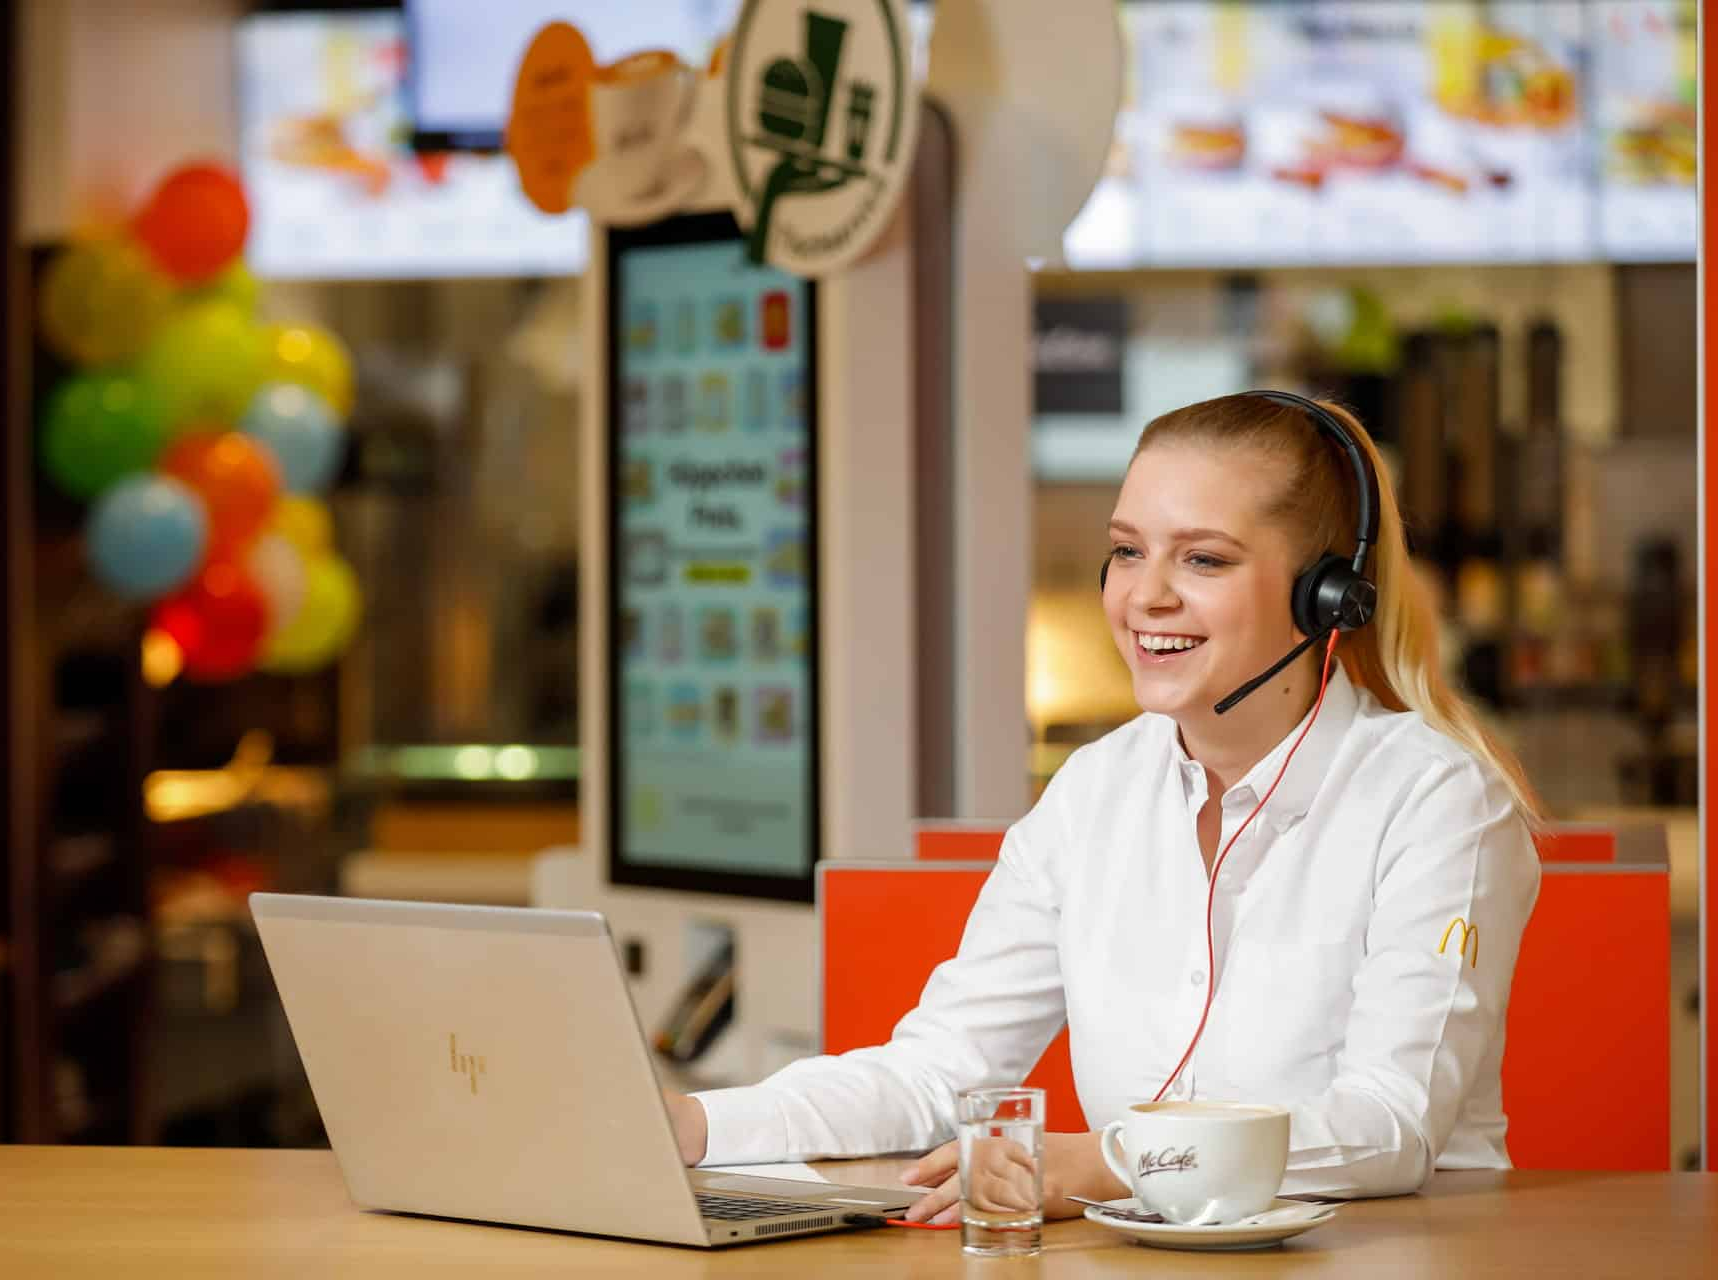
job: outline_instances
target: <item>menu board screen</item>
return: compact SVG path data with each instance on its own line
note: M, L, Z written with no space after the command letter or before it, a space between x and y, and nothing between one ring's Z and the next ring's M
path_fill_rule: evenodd
M1572 0L1479 5L1356 1L1262 5L1150 4L1128 7L1137 101L1125 124L1139 260L1169 264L1537 260L1583 257L1590 252L1588 167L1579 75L1584 6ZM1083 233L1077 224L1070 236L1070 261L1078 256Z
M814 284L746 260L738 227L726 213L687 216L609 235L611 537L610 610L611 879L621 882L809 900L818 839Z
M1616 260L1692 260L1697 239L1696 103L1698 55L1694 0L1604 0L1593 12L1594 125L1600 154L1599 217L1602 256Z
M524 197L511 159L501 155L421 154L411 150L403 85L408 50L399 9L262 13L238 23L237 46L241 163L251 215L246 261L258 276L271 279L402 278L578 274L586 264L587 221L581 210L562 218L543 214Z
M1106 173L1064 238L1064 258L1074 268L1663 259L1694 259L1695 15L1691 0L1325 0L1210 4L1197 0L1155 0L1122 6L1128 84Z

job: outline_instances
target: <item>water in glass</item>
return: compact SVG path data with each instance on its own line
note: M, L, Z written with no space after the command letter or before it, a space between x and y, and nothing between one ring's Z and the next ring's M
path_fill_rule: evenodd
M1040 1118L1004 1119L994 1117L961 1123L959 1129L963 1227L963 1246L967 1253L988 1256L1038 1253L1043 1219L1042 1160L1043 1123Z

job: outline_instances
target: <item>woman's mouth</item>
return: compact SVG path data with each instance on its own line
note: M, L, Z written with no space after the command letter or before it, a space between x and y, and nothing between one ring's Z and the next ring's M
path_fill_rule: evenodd
M1142 662L1153 665L1171 662L1205 642L1206 637L1178 634L1134 632L1136 654Z

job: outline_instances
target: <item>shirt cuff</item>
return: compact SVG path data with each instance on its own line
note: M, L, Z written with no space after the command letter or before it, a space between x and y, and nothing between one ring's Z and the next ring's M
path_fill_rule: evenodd
M764 1087L751 1086L696 1092L690 1095L703 1105L707 1121L707 1142L705 1156L699 1165L714 1165L776 1162L783 1159L787 1149L785 1120L778 1100Z

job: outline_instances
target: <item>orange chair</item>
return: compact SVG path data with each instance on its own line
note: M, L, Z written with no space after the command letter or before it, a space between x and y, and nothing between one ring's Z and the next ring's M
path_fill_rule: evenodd
M1669 1167L1669 902L1662 836L1644 848L1631 840L1630 858L1619 858L1615 833L1572 828L1552 833L1540 898L1524 938L1512 990L1502 1082L1511 1156L1517 1167L1535 1169L1663 1170ZM992 864L969 859L957 862L821 863L818 895L823 946L823 1049L831 1053L886 1041L895 1023L914 1005L933 967L956 952L968 913ZM1049 1127L1060 1132L1087 1128L1073 1086L1065 1029L1046 1051L1026 1082L1046 1088ZM999 848L1002 830L992 827L992 839Z
M823 949L822 994L823 1052L836 1053L887 1041L896 1022L914 1006L932 969L957 951L966 919L993 863L860 863L834 861L819 863L818 898ZM1076 1132L1087 1128L1074 1088L1066 1029L1059 1033L1024 1083L1046 1089L1047 1126L1051 1131Z
M914 858L921 861L975 861L993 862L999 855L1006 827L992 822L964 822L957 820L921 820L914 825Z

